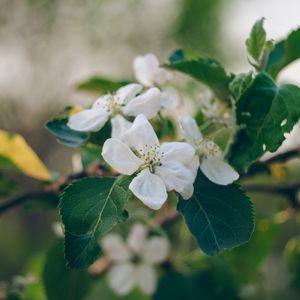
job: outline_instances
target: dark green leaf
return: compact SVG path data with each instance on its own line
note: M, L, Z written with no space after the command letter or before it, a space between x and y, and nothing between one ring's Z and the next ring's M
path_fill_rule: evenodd
M246 41L247 50L254 60L259 61L266 43L266 33L263 26L264 21L264 17L263 19L258 20L253 26L251 30L250 36Z
M232 92L236 99L237 100L242 96L252 83L253 79L252 73L247 73L245 74L240 74L235 77L230 83L229 87L231 92Z
M153 298L155 300L165 300L169 299L176 300L183 300L181 299L190 300L217 300L221 299L226 300L235 300L240 299L236 287L232 283L225 280L221 282L217 280L212 272L204 270L200 272L187 275L176 272L168 272L160 281L156 292Z
M300 58L300 27L298 29L290 33L286 39L276 43L274 48L271 52L268 59L265 69L265 71L269 73L273 78L276 78L278 74L281 70L292 62Z
M0 155L0 169L8 170L19 171L20 169L8 158L4 156Z
M171 54L169 57L169 61L171 64L176 63L182 61L184 61L186 58L185 52L181 49L177 49L179 50L176 50L172 53Z
M90 136L90 134L86 132L80 132L70 129L67 125L68 122L68 118L63 118L59 119L53 119L47 122L45 126L56 138L59 142L65 145L72 147L81 147L86 144Z
M75 268L83 268L89 266L100 254L100 249L98 243L99 238L106 233L111 230L113 226L119 222L124 220L124 208L131 196L131 192L127 188L132 177L125 177L121 176L117 179L111 178L87 178L70 184L64 191L61 197L60 208L60 212L65 229L66 238L65 241L65 255L69 265Z
M254 227L252 203L237 184L233 184L225 186L215 184L210 181L199 171L194 186L195 190L193 196L188 200L179 199L177 209L184 217L189 229L196 239L201 249L208 255L214 255L226 249L230 249L246 242L250 239Z
M237 122L241 127L238 133L235 141L232 146L229 158L230 163L239 170L241 171L248 167L250 164L259 158L267 151L275 152L284 140L284 133L290 132L300 117L300 89L296 86L288 84L277 86L270 77L265 73L260 73L254 80L250 88L237 103L236 113L237 115Z
M207 59L201 58L197 60L182 61L168 65L164 65L164 67L174 70L176 70L191 76L197 80L208 86L215 94L220 100L224 100L229 103L230 90L229 92L229 83L231 79L231 76L227 75L224 69L220 63L212 59Z
M48 300L79 300L84 298L89 291L91 283L90 277L88 273L84 271L76 271L68 268L65 263L63 251L63 242L58 240L50 250L47 256L43 272L43 277L46 294Z
M96 76L98 77L93 77L77 85L77 89L80 90L89 91L98 93L102 94L110 92L112 92L123 86L131 83L131 81L126 80L122 80L118 81L107 79L100 77Z

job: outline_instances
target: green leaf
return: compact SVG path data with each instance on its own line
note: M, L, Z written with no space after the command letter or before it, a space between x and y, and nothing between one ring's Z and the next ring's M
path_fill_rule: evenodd
M254 60L259 61L266 43L266 33L263 26L264 20L264 18L262 18L256 22L253 26L249 37L246 41L247 50Z
M274 48L271 52L268 59L265 69L265 71L269 73L273 78L276 78L278 74L281 70L292 62L300 58L300 27L298 29L290 33L287 38L275 44Z
M199 300L197 299L206 300L217 300L221 299L226 300L235 300L240 299L237 289L232 281L230 283L228 280L220 281L217 279L214 273L208 270L204 270L199 272L190 274L184 274L176 272L168 272L160 281L156 292L154 295L153 300L165 300L169 299L176 300Z
M195 190L193 196L188 200L179 199L177 210L182 214L189 229L196 239L199 246L207 255L214 255L224 250L235 247L249 241L254 227L252 203L237 184L233 184L225 186L215 184L210 181L199 171L194 186Z
M88 293L91 285L91 279L88 273L84 271L76 271L68 268L65 263L63 251L63 242L59 239L53 246L50 250L47 256L43 272L43 277L46 295L48 300L80 300L84 298Z
M240 74L235 77L230 83L229 86L230 90L237 100L242 96L252 83L253 79L252 73L247 73L245 74Z
M125 80L116 81L96 76L89 79L77 85L77 89L80 90L89 91L102 94L112 92L125 85L132 83L131 81Z
M171 64L176 63L182 61L184 61L186 59L186 55L184 51L182 49L178 49L176 50L170 54L169 58L168 59Z
M290 132L299 119L300 115L300 90L296 85L286 84L277 86L267 73L261 73L257 75L249 89L237 103L236 111L237 119L237 123L240 127L240 129L230 151L229 158L230 163L239 170L242 171L259 158L267 151L275 152L284 140L284 133Z
M231 79L231 76L227 75L226 72L220 63L212 59L199 58L198 60L191 60L181 61L171 64L162 66L174 70L176 70L191 76L197 80L208 86L215 94L220 100L224 100L229 103L230 102L229 97L230 96L229 83Z
M87 178L70 184L64 191L61 197L60 206L60 212L63 223L65 227L65 255L69 265L75 268L84 268L90 265L101 253L100 248L98 244L99 238L112 229L113 226L124 220L124 209L131 196L128 186L132 178L120 176L116 179L112 178Z
M47 122L45 126L56 138L59 142L65 145L72 147L81 147L86 144L90 136L90 134L86 132L79 132L71 129L67 126L68 120L68 118L64 118L58 119L55 118Z

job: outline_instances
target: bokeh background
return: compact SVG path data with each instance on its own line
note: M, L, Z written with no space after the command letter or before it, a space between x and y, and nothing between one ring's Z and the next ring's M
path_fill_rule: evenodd
M95 75L118 79L133 79L132 62L135 56L150 52L155 54L163 61L172 50L183 47L207 55L213 56L224 63L227 69L237 73L249 69L244 43L254 22L261 17L267 18L265 25L269 38L279 39L300 25L300 2L296 0L226 0L100 0L0 0L0 128L22 134L50 169L67 175L72 169L71 157L74 151L58 144L55 140L43 127L44 122L69 104L89 105L93 99L92 95L81 93L75 90L76 83ZM0 217L0 281L9 279L13 275L21 273L32 257L50 245L53 238L51 223L57 216L53 213L42 213L17 209ZM272 246L272 251L260 267L265 287L272 297L297 297L288 285L290 276L283 261L282 250L289 237L300 233L299 226L295 220L289 220L280 230ZM288 81L300 84L300 61L284 71L280 76L280 81ZM273 214L281 202L275 199L266 201L267 205L258 205L258 213L264 217ZM34 188L36 183L31 180L19 178L24 190Z

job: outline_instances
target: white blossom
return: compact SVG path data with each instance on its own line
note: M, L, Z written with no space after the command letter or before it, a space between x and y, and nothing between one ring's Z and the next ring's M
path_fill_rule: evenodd
M71 116L67 125L72 129L77 131L92 132L96 132L100 130L111 117L113 129L112 135L115 136L128 126L128 121L122 116L136 116L142 113L149 119L155 117L161 107L161 93L159 89L155 87L149 89L141 94L143 87L139 84L130 84L120 88L115 94L109 94L102 96L94 102L93 106L89 109L84 110Z
M102 155L105 161L121 174L130 175L138 171L137 175L130 184L129 188L137 198L138 198L146 205L153 209L159 209L167 199L167 191L175 190L179 193L186 199L190 198L193 192L193 185L196 174L188 168L195 158L195 151L193 147L187 143L181 142L167 142L160 145L157 137L150 123L144 115L138 115L132 125L123 135L123 139L111 138L105 141L102 151Z
M136 80L146 87L160 87L162 91L161 96L161 103L163 107L173 110L178 108L180 100L179 96L175 89L167 85L167 84L173 77L171 72L161 67L158 58L154 54L148 53L148 54L136 57L133 64Z
M213 182L222 185L227 185L231 183L239 178L239 174L224 160L223 154L219 146L212 141L203 137L199 129L195 120L189 115L181 116L181 125L185 139L190 144L194 147L199 158L198 167L200 162L200 168L207 178ZM193 167L196 167L195 163Z
M109 285L118 295L123 296L127 295L133 288L137 287L144 293L149 295L153 294L156 289L157 278L154 266L164 261L168 255L170 247L168 240L164 237L160 236L152 236L148 237L148 230L142 223L135 223L132 227L126 242L122 238L121 236L115 233L109 234L102 239L101 244L103 251L110 260L112 265L108 272L108 281Z

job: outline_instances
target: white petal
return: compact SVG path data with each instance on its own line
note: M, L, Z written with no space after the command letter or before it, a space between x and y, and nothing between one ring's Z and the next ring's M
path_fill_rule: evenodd
M180 117L180 122L183 132L185 138L187 142L196 147L196 143L197 141L201 141L203 138L202 134L201 133L195 120L189 115L184 115Z
M148 238L143 255L145 261L153 264L158 263L165 261L168 256L170 249L170 245L167 239L163 237L155 236Z
M178 108L180 104L180 99L179 95L176 90L170 87L166 87L168 88L163 89L161 93L161 102L162 106L170 110L174 110Z
M168 162L163 162L162 165L155 168L155 174L157 174L164 182L166 186L168 191L170 191L174 190L181 194L181 192L183 197L185 194L186 189L191 186L194 182L195 178L194 174L189 170L182 164L178 162L174 161L166 161Z
M191 161L185 164L185 166L194 174L195 178L198 172L199 166L200 165L199 158L197 155L196 155L194 155L192 159L193 160L189 160Z
M145 205L151 208L156 210L160 208L164 203L167 199L166 187L164 183L159 176L151 173L148 169L145 169L133 179L129 186L129 188L137 198L141 200Z
M156 74L159 67L159 62L156 56L152 54L147 54L143 56L137 56L134 61L133 65L135 74L135 76L139 82L143 84L145 86L150 87L154 85L155 78L155 74Z
M109 113L106 111L102 109L88 109L80 112L71 116L68 122L68 126L73 130L86 132L93 131L95 132L100 130L104 125L107 121L109 117Z
M102 153L104 160L121 174L130 175L137 171L142 162L131 150L125 143L118 139L111 138L106 140L103 146Z
M122 262L130 259L130 254L127 247L120 235L116 234L108 234L102 238L101 242L101 246L106 255L107 256L113 261Z
M156 116L161 107L161 101L160 90L157 88L152 88L135 98L129 101L125 107L123 109L123 113L129 116L136 116L140 114L146 115L145 116L149 119L150 119Z
M128 121L122 116L118 114L117 116L111 119L112 127L112 138L122 139L124 133L131 127L132 123Z
M148 233L147 227L143 224L141 223L137 223L133 225L128 236L127 243L130 248L131 249L136 253L140 253L144 248L146 241L146 240Z
M128 294L134 287L136 283L136 275L135 277L136 271L134 265L127 263L123 263L125 264L118 264L110 268L108 275L108 282L111 289L115 291L118 295L123 296Z
M133 83L134 84L129 84L125 86L124 86L117 90L115 98L117 103L120 105L122 105L126 104L133 98L142 91L143 87L139 84Z
M123 139L129 146L133 148L137 151L139 152L143 151L147 151L151 148L157 147L159 146L159 142L155 132L151 125L147 119L144 115L138 115L135 119L132 125L129 130L127 130L124 134Z
M184 164L188 164L194 158L195 154L195 150L190 144L183 142L166 142L161 145L161 152L163 153L162 160L165 161L176 161L180 162Z
M156 275L155 271L152 266L150 266L146 264L142 264L137 266L136 267L135 272L136 279L136 283L143 293L150 295L154 293L156 289L156 283L157 283L156 279Z
M107 94L105 95L104 95L97 99L94 103L92 107L92 109L96 108L101 109L105 109L103 110L109 111L110 101L112 97L112 95L111 94Z
M213 182L220 185L227 185L231 183L239 178L239 174L226 162L221 158L219 157L208 157L201 162L200 167L201 171L203 172L205 176Z
M192 184L190 184L186 186L180 193L183 199L186 200L190 199L192 196L194 192L194 185Z

